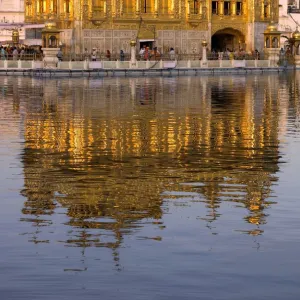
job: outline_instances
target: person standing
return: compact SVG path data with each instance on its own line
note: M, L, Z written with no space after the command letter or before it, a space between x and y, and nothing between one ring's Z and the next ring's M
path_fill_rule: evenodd
M260 60L260 54L258 50L256 48L255 53L255 58L256 60Z
M123 50L120 50L120 61L124 61L125 59L125 54Z
M19 59L18 58L19 54L17 49L15 46L14 49L12 53L13 57L14 62L15 61Z
M91 55L92 61L96 61L97 53L97 52L96 48L93 48L92 50L92 54Z
M85 48L83 58L84 56L84 60L89 60L89 53L87 48Z
M169 54L170 60L175 60L175 52L174 48L170 48Z
M20 52L20 60L26 59L25 58L25 51L23 47Z
M160 53L157 48L158 47L154 47L153 51L151 56L155 59L153 60L159 60L160 58Z
M139 54L140 56L140 60L144 60L144 53L145 55L146 46L144 45L140 50Z
M143 57L144 55L144 60L147 60L145 61L149 60L150 53L149 52L149 47L146 47L144 53Z
M63 54L61 50L62 49L59 49L57 55L58 60L61 61L63 60Z
M0 50L0 54L1 60L6 60L7 58L7 53L5 49L5 47L4 49L1 45Z
M106 53L106 57L110 62L111 58L111 54L109 50L108 49Z

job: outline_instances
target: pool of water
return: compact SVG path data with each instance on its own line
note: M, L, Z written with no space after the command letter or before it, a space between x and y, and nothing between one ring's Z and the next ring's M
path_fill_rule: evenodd
M300 73L260 75L136 78L72 79L49 79L0 77L0 289L1 299L129 299L133 300L168 299L237 299L300 299L300 217L299 181L300 159Z

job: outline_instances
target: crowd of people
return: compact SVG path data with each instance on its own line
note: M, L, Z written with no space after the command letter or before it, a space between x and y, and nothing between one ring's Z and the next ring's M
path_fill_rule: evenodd
M208 58L213 60L217 60L221 59L228 60L239 59L237 60L244 59L245 59L249 57L259 60L260 58L260 52L256 49L253 51L248 52L241 48L242 49L237 49L231 50L228 48L224 51L217 51L214 49L209 53L208 54Z
M15 47L17 46L2 46L1 44L0 49L0 59L2 60L6 60L10 59L15 60L24 60L28 58L32 58L34 55L41 54L41 48L37 49L33 47L29 46Z
M14 60L32 59L34 54L42 56L42 51L41 47L23 46L19 47L11 46L4 46L0 45L0 59L5 60L9 59ZM222 60L241 59L261 59L261 54L257 49L251 52L248 52L243 49L239 49L231 50L227 48L225 51L217 51L213 49L207 53L207 58L211 60L217 60L224 59ZM165 58L171 60L180 59L185 59L186 54L177 54L172 46L167 53L161 54L157 47L153 47L153 49L146 45L143 45L139 51L137 59L146 61L148 60L152 60L156 61ZM125 58L129 59L130 55L122 50L117 54L112 55L109 49L104 53L100 53L97 48L94 47L90 52L86 47L79 60L86 60L95 61L100 59L125 61ZM63 54L62 48L58 52L57 57L59 61L69 60L72 55L67 53ZM199 54L199 59L202 60L201 54ZM79 58L77 57L72 59L73 61Z
M125 61L126 56L129 60L130 56L130 55L125 53L124 50L120 50L119 54L113 56L110 50L106 50L105 54L98 51L97 48L92 48L92 49L91 53L86 47L81 58L83 60L95 61L99 59L104 59L109 61L112 60L116 60ZM159 60L163 57L156 46L152 49L145 45L143 45L139 52L138 59L143 60ZM174 48L170 48L169 55L170 60L175 60L175 52ZM58 56L59 60L63 60L63 55L61 51L59 51Z

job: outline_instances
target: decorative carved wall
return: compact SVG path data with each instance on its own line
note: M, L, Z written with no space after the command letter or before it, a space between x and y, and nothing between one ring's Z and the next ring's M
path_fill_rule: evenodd
M83 47L88 49L90 52L93 47L97 48L99 52L104 53L109 50L113 53L118 53L121 49L129 54L130 50L130 40L136 36L136 31L130 30L123 30L125 31L119 30L89 30L85 29L87 30L83 30Z
M163 30L158 32L158 36L157 45L159 49L163 52L169 51L171 47L175 49L177 53L188 53L186 54L195 53L199 53L201 50L201 41L208 38L208 31L202 31L165 31Z

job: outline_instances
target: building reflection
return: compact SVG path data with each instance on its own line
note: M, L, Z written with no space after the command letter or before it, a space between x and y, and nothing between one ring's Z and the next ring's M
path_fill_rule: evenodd
M142 220L149 219L155 223L162 218L164 211L164 191L173 190L198 192L206 206L207 214L201 218L210 223L221 217L220 204L230 202L238 209L246 209L244 220L248 225L246 230L239 230L254 235L261 234L268 215L267 209L272 203L272 185L277 180L276 173L279 169L279 131L286 120L279 94L273 86L280 86L279 77L273 75L240 77L233 76L214 78L205 77L157 78L137 78L50 80L41 81L39 87L33 78L30 101L26 101L24 127L25 148L22 157L24 172L24 188L21 193L26 199L23 210L23 221L29 221L38 226L46 226L55 210L61 209L67 216L65 224L68 228L76 228L63 243L70 246L87 247L91 246L111 248L118 262L118 249L122 243L124 235L134 232L142 226ZM282 84L280 91L286 92L287 86ZM39 242L38 231L33 241Z

